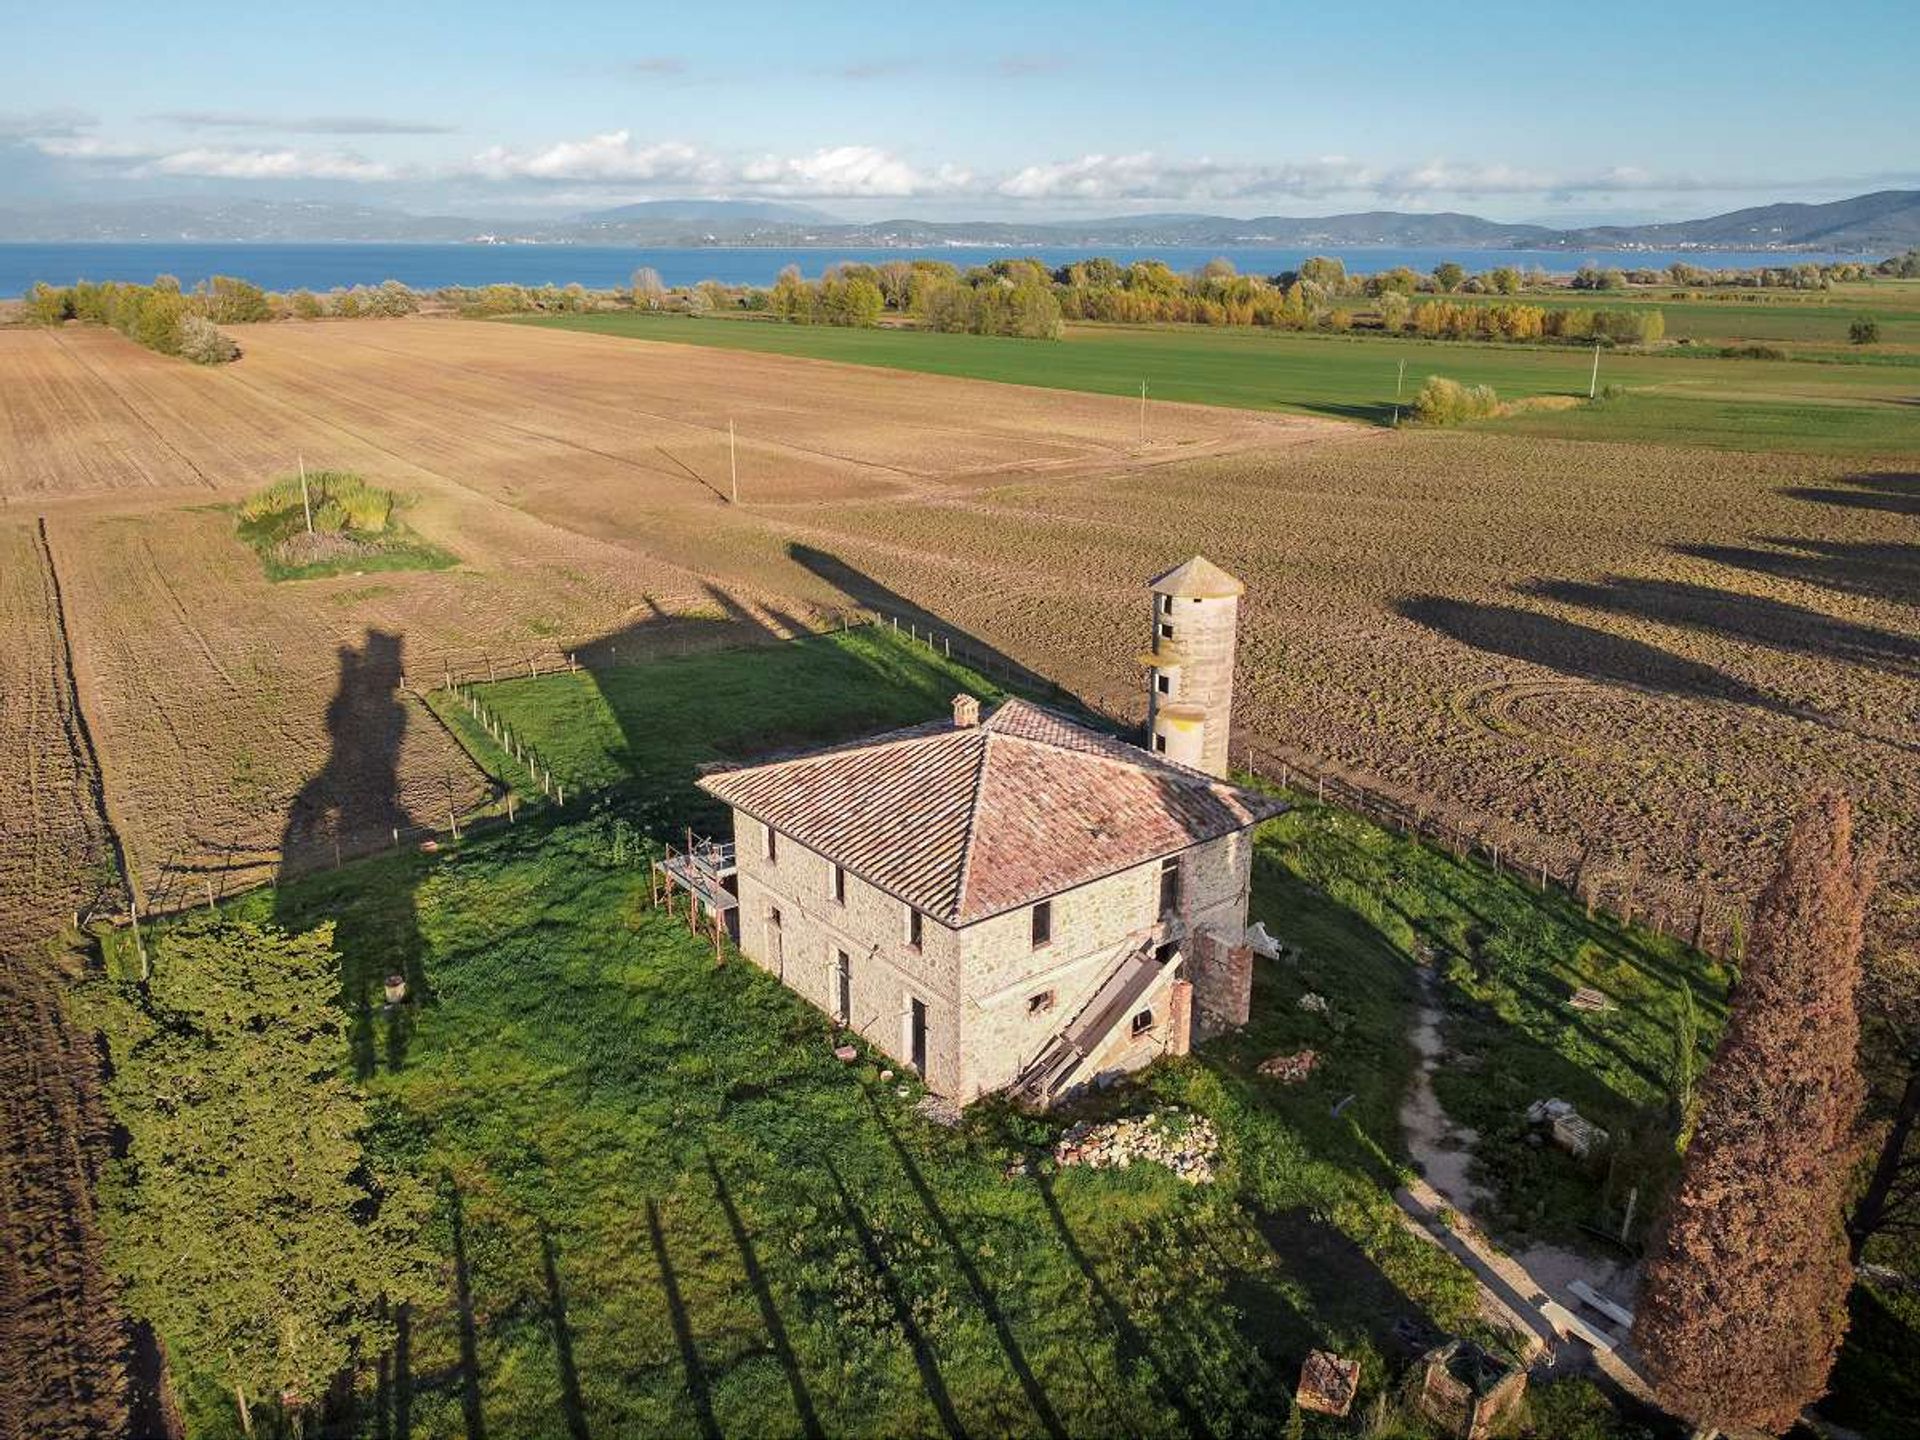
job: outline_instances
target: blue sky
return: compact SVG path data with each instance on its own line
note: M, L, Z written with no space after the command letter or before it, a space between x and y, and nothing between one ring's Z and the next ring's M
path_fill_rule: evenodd
M996 3L946 6L546 3L239 5L209 3L26 5L15 0L0 61L0 203L217 194L337 200L484 216L558 214L668 195L783 198L854 218L1112 214L1157 210L1300 215L1369 208L1451 209L1547 223L1705 214L1776 199L1818 200L1920 182L1920 22L1901 0L1833 0L1816 8L1766 4L1402 5Z

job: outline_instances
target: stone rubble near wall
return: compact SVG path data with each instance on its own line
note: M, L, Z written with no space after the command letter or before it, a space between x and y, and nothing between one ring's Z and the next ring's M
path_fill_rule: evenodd
M1053 1160L1062 1167L1078 1165L1093 1168L1128 1168L1136 1159L1160 1164L1192 1184L1212 1183L1219 1156L1219 1136L1211 1121L1176 1110L1098 1124L1088 1121L1077 1122L1064 1132L1054 1147Z
M1320 1057L1313 1049L1304 1049L1294 1054L1274 1056L1259 1064L1257 1074L1288 1084L1297 1083L1307 1080L1319 1063Z

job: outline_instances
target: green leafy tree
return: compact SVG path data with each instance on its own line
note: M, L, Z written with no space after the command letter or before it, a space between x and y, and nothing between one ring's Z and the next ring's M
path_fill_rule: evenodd
M1661 1404L1705 1430L1754 1429L1783 1434L1824 1390L1847 1323L1846 1300L1853 1279L1842 1213L1850 1188L1864 1084L1858 1063L1861 949L1875 862L1855 855L1849 802L1827 793L1806 806L1756 907L1728 1024L1701 1091L1697 1123L1676 1188L1655 1228L1633 1335Z
M150 1322L165 1343L191 1412L230 1402L242 1416L263 1403L298 1411L318 1401L358 1354L375 1354L385 1342L382 1302L424 1297L427 1259L415 1236L429 1198L414 1185L380 1176L361 1145L370 1121L365 1102L345 1077L349 1051L330 926L297 936L248 922L207 915L174 925L149 942L152 974L144 984L98 982L98 1016L112 1055L109 1101L128 1138L110 1190L109 1246L132 1312Z
M1451 293L1459 290L1466 276L1465 268L1457 262L1446 261L1433 268L1432 275L1437 286L1442 292Z
M1856 345L1870 345L1878 343L1880 336L1879 322L1871 317L1863 317L1852 322L1849 327L1849 341Z

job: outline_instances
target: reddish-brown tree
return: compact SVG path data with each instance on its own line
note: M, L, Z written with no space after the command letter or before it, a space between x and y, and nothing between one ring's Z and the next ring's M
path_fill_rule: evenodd
M1843 1215L1864 1088L1858 1061L1860 952L1875 863L1854 853L1851 806L1839 795L1823 794L1810 802L1793 830L1775 874L1759 898L1727 1028L1702 1089L1698 1122L1675 1190L1653 1236L1634 1336L1661 1403L1705 1430L1745 1428L1781 1434L1824 1389L1844 1331L1851 1274Z

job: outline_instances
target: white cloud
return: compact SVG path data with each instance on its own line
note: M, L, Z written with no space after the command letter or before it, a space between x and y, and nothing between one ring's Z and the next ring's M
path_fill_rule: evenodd
M95 136L73 135L65 136L35 137L31 142L36 149L51 157L87 161L105 161L150 158L154 152L151 145L135 142L112 141Z
M1397 202L1444 196L1566 195L1570 194L1711 188L1689 178L1656 175L1638 167L1620 166L1584 173L1558 174L1498 163L1464 164L1438 159L1394 168L1336 156L1282 163L1227 162L1140 152L1122 155L1092 154L1069 160L1029 165L1003 178L993 189L1002 198L1032 201L1245 201L1291 196L1309 199L1344 194Z
M902 159L876 147L853 145L823 148L795 157L767 156L747 164L739 171L739 179L746 187L764 194L787 196L902 197L966 192L973 184L973 176L962 168L944 166L932 172L921 172Z
M692 146L674 142L634 145L630 131L621 129L531 150L518 150L503 146L493 146L472 157L471 172L484 178L499 180L521 179L684 184L716 183L721 169L708 154Z
M901 197L962 191L972 182L968 172L949 166L928 173L877 147L854 145L821 148L797 156L767 155L743 161L680 142L635 143L631 132L623 129L531 149L493 146L472 157L468 172L483 179L612 184L646 183L660 186L795 197Z
M239 149L201 147L154 156L136 169L134 174L249 180L276 180L303 179L371 182L395 179L398 173L393 166L348 153L315 153L284 149Z
M451 133L454 126L377 116L348 115L275 116L251 113L187 110L158 113L147 118L191 129L223 129L273 131L291 133L348 135L423 135Z
M0 141L32 140L37 142L45 138L74 136L98 123L91 114L69 107L34 111L0 111Z

